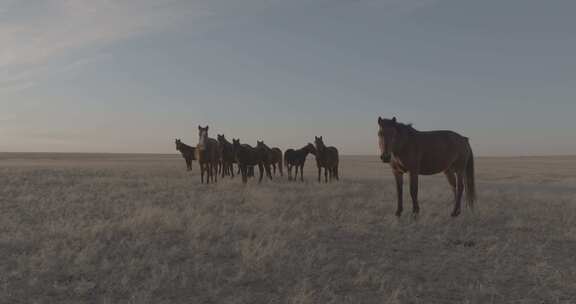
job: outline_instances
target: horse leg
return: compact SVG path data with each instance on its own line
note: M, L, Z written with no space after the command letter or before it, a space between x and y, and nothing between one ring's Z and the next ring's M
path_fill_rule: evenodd
M416 218L419 212L418 195L418 180L419 176L416 170L416 173L410 173L410 191L413 204L413 214Z
M272 180L271 167L271 165L269 164L264 164L264 167L266 175L270 180Z
M229 169L232 180L234 177L234 169L233 164L231 161L229 165L230 166Z
M217 183L218 181L218 175L217 171L215 175L214 173L213 179L213 183ZM216 163L215 166L218 166L218 163ZM221 167L223 171L223 167L221 165Z
M459 215L461 211L461 202L464 189L464 172L458 172L457 174L456 172L457 182L457 188L455 204L454 209L451 215L453 217L455 217Z
M278 164L280 175L281 176L283 176L283 165L281 160Z
M454 196L454 200L458 199L457 198L457 190L456 179L456 175L453 171L449 170L447 170L444 172L451 188L453 192Z
M337 164L334 169L334 172L335 178L338 182L339 181L339 177L338 166Z
M208 172L208 176L207 180L208 180L207 184L209 184L211 179L212 179L212 163L207 163L206 165L206 169Z
M334 168L332 167L329 172L330 174L330 180L332 183L333 178L334 180L335 178Z
M276 173L276 164L273 163L272 166L273 170L273 174L275 177Z
M263 178L264 172L264 165L262 164L260 164L258 165L259 169L259 182L260 184Z
M203 185L204 181L204 167L202 163L198 163L200 164L201 178L201 182Z
M397 209L395 215L398 217L400 217L402 213L403 209L403 173L399 172L394 172L395 179L396 183L397 195Z
M321 183L321 168L318 164L318 182Z
M242 179L243 184L246 184L247 182L247 169L246 165L242 165L244 164L240 165L239 166L239 170L241 171Z
M328 167L324 167L324 171L325 183L328 183L328 171L329 171Z
M209 166L210 166L210 179L213 184L214 182L214 176L217 175L218 175L218 166L217 164L215 165L211 163Z
M300 170L301 182L304 182L303 175L303 170L304 164L300 165Z

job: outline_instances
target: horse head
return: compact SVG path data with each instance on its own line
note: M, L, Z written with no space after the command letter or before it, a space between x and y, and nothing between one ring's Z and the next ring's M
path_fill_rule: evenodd
M384 119L380 117L378 118L379 132L378 130L379 146L381 155L380 157L382 161L386 163L390 162L392 154L392 147L394 146L398 132L398 125L396 117L394 117L391 119Z
M198 144L200 147L204 147L208 138L208 134L209 126L204 127L198 126L199 134L199 140Z
M317 137L316 135L315 137L315 150L319 152L323 151L325 147L322 136Z
M307 152L312 154L315 155L316 155L316 150L315 146L311 143L308 143L304 148Z

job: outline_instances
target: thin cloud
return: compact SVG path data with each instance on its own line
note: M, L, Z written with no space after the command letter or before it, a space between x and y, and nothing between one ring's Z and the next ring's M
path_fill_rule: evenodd
M32 84L31 79L50 62L72 55L76 52L91 48L105 46L126 39L154 32L163 31L187 22L198 16L204 15L208 12L188 1L181 0L123 0L42 0L33 5L28 2L7 2L0 6L0 12L11 17L2 19L0 25L0 88L26 87L23 83ZM12 76L8 77L4 74L15 74L19 77Z
M59 73L68 68L78 68L70 65L83 65L94 60L85 56L106 46L135 37L164 31L183 26L192 26L198 18L214 15L220 12L226 15L232 13L240 14L270 6L281 6L285 4L304 6L311 3L307 1L253 0L240 1L232 0L50 0L26 1L4 0L0 5L0 71L0 90L20 91L35 85L52 73ZM434 4L437 0L358 0L353 2L363 5L374 5L393 10L413 10Z
M0 67L35 64L41 63L49 59L71 51L87 47L103 45L127 38L165 29L175 25L201 12L194 9L183 1L160 1L138 0L117 1L109 0L43 0L42 12L26 16L24 12L22 17L12 21L0 22L0 42L3 46L0 56ZM20 12L14 7L21 4L13 4L14 10Z

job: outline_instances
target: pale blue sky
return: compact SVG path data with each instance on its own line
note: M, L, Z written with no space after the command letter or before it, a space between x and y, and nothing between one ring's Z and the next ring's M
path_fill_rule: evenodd
M568 0L381 0L163 0L50 0L30 1L0 0L0 151L125 152L174 152L173 138L178 137L191 144L197 143L197 126L209 124L212 137L221 132L255 145L257 138L282 148L302 146L322 134L327 143L339 147L343 154L377 154L377 116L397 116L400 121L413 122L418 130L451 129L470 137L477 155L576 154L576 1Z

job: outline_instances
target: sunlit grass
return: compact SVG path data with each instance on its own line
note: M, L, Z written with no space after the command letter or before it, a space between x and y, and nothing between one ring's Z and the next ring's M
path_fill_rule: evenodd
M495 182L488 161L480 162L478 207L475 214L465 209L461 218L451 219L451 192L441 177L422 179L422 214L416 222L409 216L410 206L408 199L404 218L394 218L395 192L386 168L380 163L351 158L344 160L343 181L329 185L316 183L313 167L306 171L306 183L289 183L284 178L242 186L239 179L208 186L199 184L196 165L192 174L185 172L183 161L169 160L89 164L80 162L71 166L48 162L40 166L5 166L0 172L0 303L573 303L576 298L576 200L576 185L565 184L563 175L550 185L537 183L540 170L511 181Z

